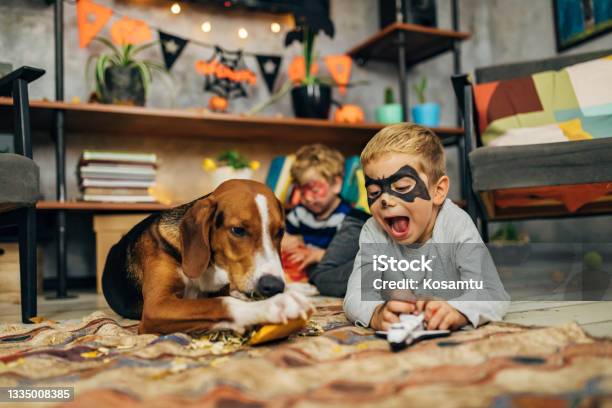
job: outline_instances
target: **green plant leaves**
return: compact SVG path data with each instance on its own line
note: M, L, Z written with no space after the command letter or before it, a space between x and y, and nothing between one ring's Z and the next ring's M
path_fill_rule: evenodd
M225 150L217 157L217 161L225 165L227 165L235 169L241 169L249 167L249 161L246 157L235 150Z
M413 88L415 92L416 93L420 104L424 104L426 102L425 93L427 86L427 77L423 76L420 81L419 81L413 85Z
M92 40L99 42L104 45L108 47L114 55L120 55L121 53L117 47L108 39L103 37L96 37Z
M152 76L151 72L149 68L144 62L140 61L132 63L139 71L140 72L144 88L145 94L147 96L150 88L150 84L152 81Z
M153 71L165 74L167 74L167 70L163 65L150 60L143 60L139 61L135 59L136 55L153 46L160 42L155 41L138 46L128 44L124 46L118 47L108 39L103 37L97 37L93 39L108 48L109 53L105 54L99 54L90 56L86 65L86 77L89 83L90 78L89 73L91 69L91 65L95 60L94 80L95 78L95 90L98 96L101 97L105 85L105 72L107 68L114 66L119 66L128 67L133 66L138 69L143 82L145 93L148 94L152 81Z
M101 55L98 60L96 64L95 72L96 84L96 90L98 95L102 95L102 91L105 86L105 71L109 62L109 55Z
M384 103L387 104L393 104L395 103L395 99L393 89L394 88L388 87L385 89Z

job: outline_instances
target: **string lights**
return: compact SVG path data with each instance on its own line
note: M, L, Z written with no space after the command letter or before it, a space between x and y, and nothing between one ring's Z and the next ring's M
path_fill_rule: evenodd
M201 30L206 33L210 32L212 30L212 26L210 22L209 21L205 21L201 26Z
M214 49L215 45L210 43L190 38L186 38L189 42L207 48ZM170 8L170 12L174 14L179 14L182 12L182 8L178 2L174 2ZM212 23L209 21L204 21L200 27L204 33L208 33L212 31ZM237 33L240 39L244 39L248 38L248 32L246 28L240 27ZM270 30L275 33L280 32L282 27L279 23L273 22L270 27ZM129 18L131 17L115 9L106 7L111 10L115 16ZM158 31L165 31L165 29L151 23L147 23L148 26L157 30ZM62 0L66 3L75 6L77 5L78 0ZM244 56L256 56L258 54L242 50ZM229 7L233 4L228 0L226 7ZM167 33L172 35L171 33ZM181 38L180 36L176 36Z
M178 2L174 2L170 8L171 13L176 15L180 14L182 10L181 6ZM206 21L201 24L200 28L204 33L208 33L212 31L212 25L210 21ZM248 38L248 31L243 27L238 28L238 35L240 39L244 39ZM270 26L271 32L275 33L279 33L281 30L281 25L277 22L273 22ZM224 5L226 7L230 7L232 2L226 1Z

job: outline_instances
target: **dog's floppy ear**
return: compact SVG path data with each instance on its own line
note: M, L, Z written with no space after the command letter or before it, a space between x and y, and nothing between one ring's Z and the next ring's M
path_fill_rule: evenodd
M282 203L279 199L275 197L278 209L281 216L281 220L284 225L286 217L286 216L284 207Z
M212 196L198 200L185 214L180 224L180 233L182 249L182 267L183 271L189 278L196 279L207 269L210 261L211 255L210 239L211 229L216 208L216 202Z

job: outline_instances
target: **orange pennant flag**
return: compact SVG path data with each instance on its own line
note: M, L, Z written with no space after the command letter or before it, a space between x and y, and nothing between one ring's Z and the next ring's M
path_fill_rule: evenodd
M349 56L345 55L334 55L325 57L325 63L331 75L334 80L339 86L339 90L341 94L344 94L346 90L346 86L349 82L351 70L352 60Z
M141 20L131 19L127 17L124 17L113 24L110 31L111 33L111 38L113 42L121 46L129 44L137 44L149 41L152 39L152 33L147 23Z
M78 0L77 5L77 23L79 31L79 42L81 49L87 46L103 28L111 17L113 13L111 9L94 3L90 0Z
M303 56L298 56L293 59L288 68L288 75L290 79L293 83L299 83L305 79L305 62ZM311 63L311 74L315 75L318 71L318 65L315 63Z

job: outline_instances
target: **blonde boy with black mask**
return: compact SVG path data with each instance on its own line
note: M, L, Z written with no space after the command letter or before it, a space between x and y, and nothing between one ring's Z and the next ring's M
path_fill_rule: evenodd
M378 330L387 330L392 323L398 322L401 314L423 314L428 329L458 329L469 324L475 327L492 320L501 320L507 308L509 298L503 287L491 258L479 235L478 231L468 214L448 199L449 179L445 172L445 160L444 149L438 137L430 130L414 124L403 123L385 127L372 138L361 154L361 158L372 218L365 223L360 236L360 247L348 285L344 308L347 317L358 324ZM376 270L376 259L419 259L427 265L416 272L412 269L385 273ZM452 290L428 289L425 281L450 285ZM408 290L392 290L400 280L411 282ZM395 286L384 280L390 276L395 280ZM387 262L386 270L393 266Z

